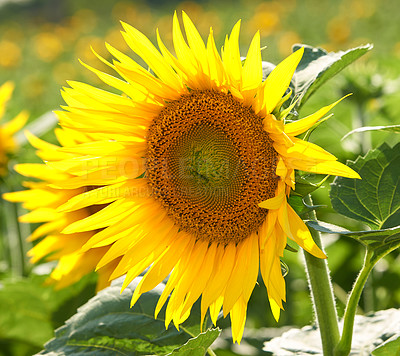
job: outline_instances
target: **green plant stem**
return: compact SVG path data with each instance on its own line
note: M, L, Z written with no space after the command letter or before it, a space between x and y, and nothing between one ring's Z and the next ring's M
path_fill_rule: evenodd
M355 282L352 290L348 299L343 322L343 328L342 335L340 341L337 346L335 352L335 356L346 356L350 354L351 349L354 321L357 308L364 286L373 267L374 263L370 263L373 252L367 248L363 266Z
M331 283L329 270L326 259L317 258L304 250L305 260L309 286L312 297L314 310L316 315L321 337L323 352L324 356L330 356L334 355L334 350L340 338L337 315L333 291ZM323 249L319 232L315 230L311 229L312 236L316 244ZM311 206L313 205L311 196L307 195L304 199L305 203ZM314 210L308 214L310 219L316 220L316 215Z
M4 182L0 177L0 233L0 237L2 238L1 242L3 251L4 258L7 264L7 269L11 271L12 265L12 259L10 246L10 242L8 238L8 235L6 225L7 220L6 217L6 203L2 198L2 194L6 191L3 191L2 187L2 183Z
M208 347L207 352L210 356L217 356L214 351L210 348L209 349Z
M15 226L17 234L18 252L19 268L19 272L21 276L27 276L26 265L26 256L24 248L25 243L21 229L20 223L18 219L18 208L17 204L13 203L12 203L10 207L13 211L14 219Z
M355 121L353 126L356 128L367 126L367 122L365 106L365 102L357 102L356 107L356 112L355 119L352 121ZM360 152L363 154L367 153L368 151L371 147L371 134L368 132L361 132L360 135Z
M18 207L16 204L5 201L0 197L4 212L5 228L5 232L4 241L6 241L7 256L9 259L9 269L11 273L20 276L27 276L27 269L24 245L25 243L18 219ZM7 178L3 180L6 190L1 192L1 193L13 191L12 186Z

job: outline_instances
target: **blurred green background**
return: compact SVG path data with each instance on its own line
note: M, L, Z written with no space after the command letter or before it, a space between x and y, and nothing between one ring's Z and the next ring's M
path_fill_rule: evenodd
M264 60L276 63L291 53L291 46L296 43L302 43L332 51L344 50L367 43L374 43L374 50L323 86L311 99L300 114L305 115L336 100L350 91L354 94L334 109L335 115L312 134L311 140L333 153L343 162L352 159L385 141L392 145L398 141L398 134L381 132L354 134L342 141L343 136L353 129L362 126L399 124L400 108L400 6L398 0L345 0L333 1L309 0L259 1L253 0L231 1L165 1L159 0L137 1L42 0L26 1L0 1L0 84L11 79L16 85L13 97L7 108L6 119L13 117L23 109L29 110L31 122L63 104L59 89L69 80L78 80L105 88L98 78L79 63L78 58L98 69L109 71L92 53L90 46L109 60L104 41L125 52L133 54L122 39L120 20L127 22L140 30L154 41L157 27L166 43L171 46L172 13L185 9L205 39L211 25L215 34L217 46L221 47L224 39L238 19L242 19L241 42L241 54L245 55L252 36L260 29ZM0 247L0 355L29 355L40 350L44 342L52 337L52 330L57 327L94 293L94 278L90 276L75 286L63 291L41 286L49 266L27 266L15 268L6 263L4 240L13 243L3 230ZM285 261L290 268L287 278L287 304L278 324L273 320L268 304L265 288L261 285L256 287L250 302L244 342L258 346L275 332L269 329L260 336L251 329L301 326L312 323L313 317L302 260L301 253L286 252ZM346 297L361 266L363 255L363 248L352 240L335 236L323 236L327 249L334 287L341 316ZM400 307L400 255L394 251L374 269L361 300L361 312ZM329 203L329 180L314 196L315 202L326 206L317 211L319 219L354 229L363 228L352 221L335 214ZM13 216L21 213L21 208L15 208L2 202L4 208L0 221L9 227L9 236L18 227L11 222ZM32 148L25 144L11 163L38 161ZM20 190L21 178L11 171L8 189ZM14 246L22 252L30 248L27 244L19 247L16 241ZM49 131L44 138L55 143L54 135ZM25 227L21 234L29 235L29 227ZM230 325L227 321L221 320L221 326ZM228 355L227 351L219 351L220 355Z

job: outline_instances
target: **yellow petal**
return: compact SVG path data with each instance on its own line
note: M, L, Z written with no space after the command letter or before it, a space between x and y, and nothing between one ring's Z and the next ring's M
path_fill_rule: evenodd
M48 235L57 231L61 231L67 224L68 222L67 218L64 214L63 216L55 220L41 225L28 237L28 241L33 241L45 235Z
M10 99L12 95L12 93L14 89L14 85L12 82L8 81L6 82L0 86L0 120L4 113L5 107L7 103Z
M222 58L226 73L227 73L231 81L231 85L233 85L237 88L240 88L241 84L242 76L242 67L239 48L239 39L240 27L241 21L239 20L235 25L232 30L231 34L229 38L227 37L225 41L224 49L222 53Z
M17 172L27 177L43 179L50 182L65 181L69 179L71 175L60 172L46 165L42 164L34 164L27 163L23 164L17 164L14 168Z
M285 204L280 208L278 218L280 224L283 230L287 236L297 243L297 244L308 252L319 258L326 258L326 256L315 243L307 227L301 218L300 218L289 204Z
M225 77L225 73L222 61L216 47L213 35L213 31L211 28L207 43L207 55L210 71L210 77L213 82L219 87L223 84L226 79Z
M114 271L110 278L114 279L123 274L128 273L122 289L149 265L156 260L163 251L168 247L172 240L176 235L178 230L172 226L170 226L165 229L156 231L153 236L137 229L137 238L130 238L129 235L122 239L120 239L113 244L96 267L98 269L117 257L123 256L118 266ZM150 263L140 270L137 266L138 264L142 265L142 261L150 257Z
M137 95L138 91L132 86L128 83L122 80L110 75L100 71L89 65L81 61L80 62L81 64L98 76L98 78L104 82L105 83L121 91L130 97L133 98ZM70 102L66 101L69 106L73 106L71 102ZM68 94L68 92L67 88L64 88L64 92ZM66 99L66 98L63 94L63 98Z
M267 215L267 217L263 223L260 227L258 232L259 238L260 251L261 251L266 248L265 247L266 242L275 228L277 219L277 215L276 211L269 211Z
M145 246L151 245L151 250L146 250L146 252L142 252L138 247L136 251L140 251L142 257L144 255L146 256L141 260L139 256L135 255L134 260L130 261L129 264L131 266L128 270L122 286L121 291L125 289L129 284L132 280L138 276L161 255L164 249L170 242L172 237L167 238L159 244L151 244L147 243ZM122 262L125 256L124 254L119 264L126 266L126 261ZM117 277L113 274L117 271L117 267L109 279L113 279ZM117 273L118 276L121 273Z
M177 263L181 256L189 252L190 252L191 248L189 243L190 239L185 233L179 233L176 238L160 257L157 259L143 278L142 283L139 289L140 293L144 293L154 288L165 279Z
M31 222L29 223L45 222L54 220L61 216L55 210L51 208L40 208L33 211L22 216L20 216L18 220L21 222Z
M190 264L187 267L187 268L181 276L180 280L176 286L171 296L166 310L165 321L167 326L172 320L176 311L181 307L186 295L194 282L193 276L197 276L201 272L202 264L204 260L208 247L208 242L205 241L201 242L197 241L192 252Z
M103 289L109 286L111 282L110 283L109 278L111 274L116 267L119 262L119 259L116 259L102 268L97 271L98 277L96 288L96 292L98 292Z
M267 113L271 113L279 102L287 89L289 85L294 73L296 68L300 61L304 52L304 48L302 47L277 65L267 78L264 83L265 92L264 96L266 111Z
M113 224L117 223L122 220L130 214L136 209L136 204L126 199L120 200L110 204L98 212L89 216L86 218L75 222L66 227L62 232L68 234L70 233L88 231L106 227Z
M358 173L353 170L349 167L337 161L323 161L323 162L315 160L309 159L311 160L302 160L290 160L290 166L295 169L318 174L326 174L340 176L348 178L352 178L361 179Z
M6 122L1 128L3 132L4 135L9 136L13 135L18 131L24 126L28 119L28 115L27 112L23 111L10 121Z
M59 262L56 267L51 274L51 279L57 281L56 288L58 289L63 288L75 282L80 280L84 275L86 275L94 270L94 267L102 254L104 253L104 249L96 249L83 254L75 253L66 255L60 258Z
M196 282L190 288L183 304L182 312L180 310L181 317L179 318L183 320L183 315L191 308L194 303L200 296L203 292L206 286L215 267L216 263L219 263L215 259L217 248L220 248L215 242L208 247L206 255L204 259L203 266L198 274L196 278ZM181 324L182 320L180 320Z
M231 322L232 328L232 333L233 343L237 342L239 345L240 343L243 335L246 318L247 304L243 299L244 298L240 298L235 304L232 309L230 313Z
M198 65L196 59L193 55L189 47L185 41L180 27L178 17L175 11L173 18L173 41L174 47L177 57L184 67L188 69L194 76L198 71Z
M171 87L175 88L177 91L181 91L182 87L179 77L176 74L168 64L160 53L146 36L133 27L123 22L121 22L126 32L122 33L127 43L135 53L137 53L149 66L160 79Z
M284 131L289 135L296 136L304 132L310 128L319 120L329 111L341 101L345 98L351 94L348 94L332 104L324 107L320 109L316 112L304 118L285 125Z
M202 319L204 318L206 311L208 307L222 296L225 289L230 276L235 265L236 258L236 246L233 244L228 244L224 249L220 248L221 252L218 253L216 259L216 264L209 281L206 286L204 292L202 296L201 304L202 314Z
M262 79L262 64L260 44L260 34L258 30L253 38L249 48L243 68L242 90L257 89L261 85Z
M169 295L179 281L182 274L186 269L186 268L191 261L190 259L192 254L192 252L195 246L195 239L191 238L189 242L189 246L186 254L182 254L182 257L174 268L162 293L157 303L155 310L155 317L156 319L161 309L165 303ZM167 328L169 324L165 323Z
M258 204L258 206L262 208L271 210L272 209L279 209L279 208L285 200L286 199L285 192L283 188L283 184L281 184L282 188L281 189L277 189L277 195L274 197L266 200Z
M259 259L260 261L259 251L258 236L254 233L247 238L251 240L250 248L248 256L248 262L247 275L244 282L243 288L243 292L242 297L246 305L248 301L256 284L259 271Z
M223 304L224 299L222 295L217 299L217 300L210 305L210 316L212 321L214 325L216 325L219 313Z
M269 297L270 306L274 317L277 322L279 321L280 315L280 311L281 309L277 302L274 299L270 298Z
M294 137L292 138L293 146L287 149L287 154L290 160L292 157L297 158L301 158L305 157L305 159L312 159L320 161L322 160L327 161L334 161L338 159L335 156L323 149L321 147L310 142L304 141L300 139Z
M195 57L200 64L202 69L202 72L208 76L209 74L209 68L207 58L207 54L205 45L201 37L193 23L188 16L183 10L182 12L182 16L188 42L190 47L193 52Z
M223 307L224 317L228 314L243 292L243 288L245 283L249 261L249 253L251 246L251 242L248 238L238 244L236 254L236 258L235 265L233 269L225 290L224 297L224 303Z
M145 228L149 220L157 221L165 218L166 213L159 209L158 204L154 204L153 199L146 199L136 202L132 201L136 208L132 208L132 214L122 220L116 225L112 225L96 233L82 248L83 252L91 248L96 247L106 246L116 241L120 238L130 234L138 228L137 225L142 223Z

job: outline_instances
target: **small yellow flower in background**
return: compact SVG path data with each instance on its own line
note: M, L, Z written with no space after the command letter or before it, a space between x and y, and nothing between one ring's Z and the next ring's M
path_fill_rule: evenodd
M335 44L342 44L348 41L350 37L351 33L351 29L348 18L344 17L336 17L330 20L328 24L327 25L327 31L330 41Z
M107 44L107 48L115 59L111 64L99 57L120 75L120 79L87 66L104 82L123 94L118 95L78 82L69 82L70 88L64 88L65 111L57 112L62 129L56 131L62 147L48 144L30 135L30 140L46 164L23 164L16 167L22 175L43 179L41 183L28 183L29 190L5 195L8 200L22 202L32 212L20 218L27 222L46 222L32 234L31 239L46 237L29 252L34 262L45 257L60 260L51 277L61 286L74 282L94 268L100 272L102 288L111 280L126 274L123 288L150 266L132 296L132 306L142 294L152 289L171 274L155 311L156 316L170 296L166 309L165 325L173 321L177 327L188 318L194 302L201 297L201 318L209 311L214 324L221 309L231 318L233 340L240 343L244 328L248 301L256 284L259 269L266 286L273 315L278 320L285 298L285 285L280 263L288 237L314 256L325 258L325 254L315 244L305 224L287 202L287 196L295 187L294 170L358 178L356 173L320 147L295 137L309 129L337 104L336 102L301 120L285 124L286 111L279 110L289 95L284 96L303 53L302 48L282 61L263 83L259 31L255 34L243 64L239 52L240 21L235 25L219 55L211 29L206 45L188 16L183 12L186 42L175 13L173 20L173 40L176 57L166 48L157 32L158 49L139 31L125 23L123 35L130 48L145 61L154 75L126 55Z
M39 32L33 39L34 47L37 55L40 60L47 62L51 62L56 60L60 56L63 51L63 44L57 35L51 32Z
M19 66L22 58L21 51L20 47L14 42L6 40L1 40L0 43L0 54L1 52L0 61L0 66L6 68L14 68Z
M8 159L7 155L16 151L17 145L13 137L25 124L28 118L27 112L22 112L11 120L5 123L0 123L0 176L6 175L7 171L7 166ZM6 106L12 95L13 90L14 86L11 82L7 82L0 86L0 122L4 115Z

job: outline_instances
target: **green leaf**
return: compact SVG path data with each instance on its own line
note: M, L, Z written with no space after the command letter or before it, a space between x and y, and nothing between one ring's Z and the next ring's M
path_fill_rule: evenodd
M289 272L289 268L286 263L281 260L280 263L282 276L285 277L286 277Z
M400 246L400 225L395 227L385 229L377 230L354 231L350 231L341 227L320 221L308 220L306 224L315 230L325 233L334 233L350 237L365 245L370 249L374 250L375 252L371 259L373 263L377 262L377 259L382 258L381 254L386 254Z
M5 281L0 290L0 339L10 339L22 341L39 347L52 336L53 328L51 321L51 312L47 303L44 303L43 291L39 283L26 279L22 279L14 282L10 281Z
M180 331L171 325L166 329L164 323L164 312L162 311L157 319L153 318L155 307L165 285L161 285L140 297L134 307L130 308L131 295L141 278L137 278L120 294L121 283L107 288L100 292L87 303L79 309L77 313L55 332L55 338L51 340L45 345L45 349L41 354L54 356L77 355L85 355L91 352L96 352L96 355L165 355L172 352L185 343L191 338L200 333L200 317L198 308L194 307L188 320L180 326ZM214 331L188 344L197 349L208 348L211 340L215 335Z
M41 348L48 339L52 337L55 325L59 325L70 315L69 305L86 302L88 298L84 299L87 294L86 287L90 284L91 280L86 278L72 287L57 291L51 286L43 285L48 276L39 276L33 274L27 278L8 280L3 280L0 291L0 340L7 340L10 345L14 343L24 343L36 346ZM94 284L92 288L88 287L94 291Z
M368 152L364 157L359 156L355 162L348 162L349 166L359 173L362 179L352 179L340 177L336 177L331 186L330 196L333 208L342 215L367 223L372 229L379 230L396 226L400 220L400 143L392 148L385 143L377 148Z
M317 183L313 183L311 182L303 176L296 172L296 176L295 179L296 183L295 186L295 190L291 190L291 195L296 195L302 197L304 197L309 194L320 188L329 176L330 175L325 176L321 181Z
M399 356L400 354L400 336L398 335L394 336L388 340L383 344L371 352L373 356Z
M400 133L400 125L389 125L385 126L366 126L358 128L355 129L346 134L342 139L343 140L347 138L350 135L354 133L358 133L370 131L385 131L389 132Z
M301 215L309 212L318 208L323 207L323 205L307 205L304 201L302 197L297 195L290 195L288 201L291 207L295 210L298 215Z
M276 66L273 63L265 61L262 61L262 65L263 81L264 81L273 70Z
M383 346L385 342L393 337L397 338L400 334L400 309L393 309L384 310L365 316L357 316L355 323L351 355L368 355L379 346ZM272 340L265 342L263 351L271 352L274 355L322 355L322 351L319 328L313 326L306 326L301 329L291 329L282 334L282 336L274 338ZM394 349L396 352L388 354L387 355L393 356L398 355L398 350ZM375 356L382 356L386 354L377 354L371 353Z
M203 356L206 354L208 347L210 347L212 343L216 340L220 333L220 329L210 329L205 332L200 334L196 338L189 339L187 343L167 355L180 356Z
M297 50L301 47L305 49L303 57L298 66L293 78L292 83L294 87L294 95L300 98L297 104L297 109L299 109L320 86L350 64L373 48L373 46L369 44L344 51L326 53L325 49L317 48L305 45L293 45L293 52Z

